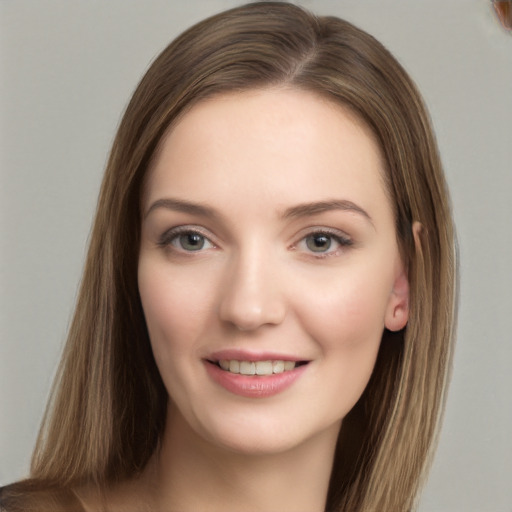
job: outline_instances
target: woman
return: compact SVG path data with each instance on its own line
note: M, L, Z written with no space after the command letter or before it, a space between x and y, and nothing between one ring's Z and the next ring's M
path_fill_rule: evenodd
M79 298L53 395L34 454L30 479L3 489L0 502L5 510L283 510L410 511L432 454L443 405L452 349L455 279L454 235L446 186L429 120L414 84L390 54L371 36L337 18L317 17L291 4L262 2L230 10L199 23L177 38L155 61L136 90L121 122L104 178Z

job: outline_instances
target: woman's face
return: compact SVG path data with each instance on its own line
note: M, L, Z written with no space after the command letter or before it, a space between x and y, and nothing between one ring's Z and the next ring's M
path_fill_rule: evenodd
M384 327L397 331L406 324L408 311L408 285L400 259L391 204L383 182L384 165L378 147L368 129L342 107L304 91L281 88L228 94L198 103L172 128L163 143L146 183L138 276L140 294L156 362L170 397L169 419L210 444L245 453L269 453L289 449L322 434L335 438L344 417L360 397L371 375Z

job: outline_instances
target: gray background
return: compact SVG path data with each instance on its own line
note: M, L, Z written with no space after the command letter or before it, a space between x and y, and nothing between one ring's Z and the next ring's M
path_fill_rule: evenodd
M224 0L136 0L0 0L0 170L0 485L24 476L74 303L90 225L107 153L123 108L146 66L177 33L205 16L240 2ZM302 0L302 4L320 14L335 14L354 22L384 42L417 81L431 111L451 189L460 243L462 284L459 332L452 382L438 453L420 505L420 512L512 512L512 270L512 133L512 36L498 25L488 0Z

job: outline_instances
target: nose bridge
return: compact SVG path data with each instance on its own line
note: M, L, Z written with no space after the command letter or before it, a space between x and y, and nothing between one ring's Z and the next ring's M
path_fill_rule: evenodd
M221 297L220 316L223 321L231 323L241 330L252 330L266 324L278 324L283 320L285 313L285 301L283 291L280 286L278 263L275 251L254 239L249 243L235 251L232 255L227 268Z

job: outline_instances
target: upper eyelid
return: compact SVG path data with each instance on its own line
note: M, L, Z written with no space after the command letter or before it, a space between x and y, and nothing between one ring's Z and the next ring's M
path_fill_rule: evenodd
M305 228L299 232L296 236L297 242L302 240L308 236L315 234L324 234L349 240L353 241L353 237L344 231L336 228L332 228L324 226L314 226Z
M163 232L162 235L168 235L186 233L190 232L194 233L198 233L207 238L210 238L211 235L206 232L207 230L201 227L193 225L180 225L168 229Z

